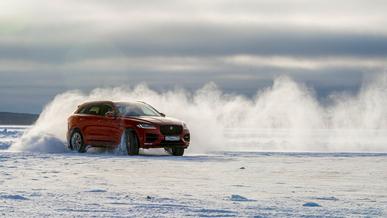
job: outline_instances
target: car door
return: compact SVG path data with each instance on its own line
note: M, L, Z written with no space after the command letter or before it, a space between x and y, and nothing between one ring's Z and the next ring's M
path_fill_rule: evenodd
M101 121L100 122L101 118L100 114L101 108L99 104L93 104L88 107L85 111L83 116L81 117L83 126L82 131L83 129L83 135L86 143L92 144L96 144L94 142L99 140L100 136L99 126Z
M100 127L99 131L101 132L101 140L105 141L107 145L115 145L119 143L120 141L120 128L119 123L117 117L107 116L106 115L107 112L113 112L114 114L114 109L113 105L108 104L105 104L101 105L101 114L103 114L102 118L100 122Z

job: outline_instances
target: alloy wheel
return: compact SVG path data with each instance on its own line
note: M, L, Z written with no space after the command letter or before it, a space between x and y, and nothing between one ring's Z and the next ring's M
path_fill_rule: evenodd
M71 139L71 143L73 150L79 151L82 145L82 138L80 134L81 133L76 132L74 133L73 134Z

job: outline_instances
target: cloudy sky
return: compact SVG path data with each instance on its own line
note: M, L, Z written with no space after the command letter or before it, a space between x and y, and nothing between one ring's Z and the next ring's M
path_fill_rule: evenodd
M227 92L253 95L258 89L270 85L274 77L285 74L316 89L317 94L322 96L333 91L356 90L364 78L387 70L387 0L346 0L336 1L304 0L189 0L152 0L146 1L112 0L1 0L0 7L0 111L39 112L44 104L58 93L71 89L90 90L97 87L108 87L124 85L132 86L145 81L151 88L159 90L169 89L176 86L194 90L211 81Z

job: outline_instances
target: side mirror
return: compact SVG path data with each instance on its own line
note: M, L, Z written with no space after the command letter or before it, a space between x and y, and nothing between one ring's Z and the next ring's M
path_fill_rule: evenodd
M115 116L114 112L113 111L109 111L105 113L105 116L109 118L114 118Z
M161 113L159 114L163 117L167 116L163 113Z

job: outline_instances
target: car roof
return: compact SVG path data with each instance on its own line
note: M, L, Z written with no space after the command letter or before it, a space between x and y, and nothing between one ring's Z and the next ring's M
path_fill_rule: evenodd
M91 101L89 102L85 102L79 105L78 107L85 106L93 104L113 104L113 102L111 101Z
M90 102L86 102L78 106L78 107L85 106L93 104L113 104L111 105L122 103L120 104L125 103L139 103L146 104L146 103L142 101L127 102L119 101L121 102L105 101L88 101Z
M139 101L134 101L128 102L121 101L117 102L112 102L115 104L132 104L136 103L147 104L145 102Z

